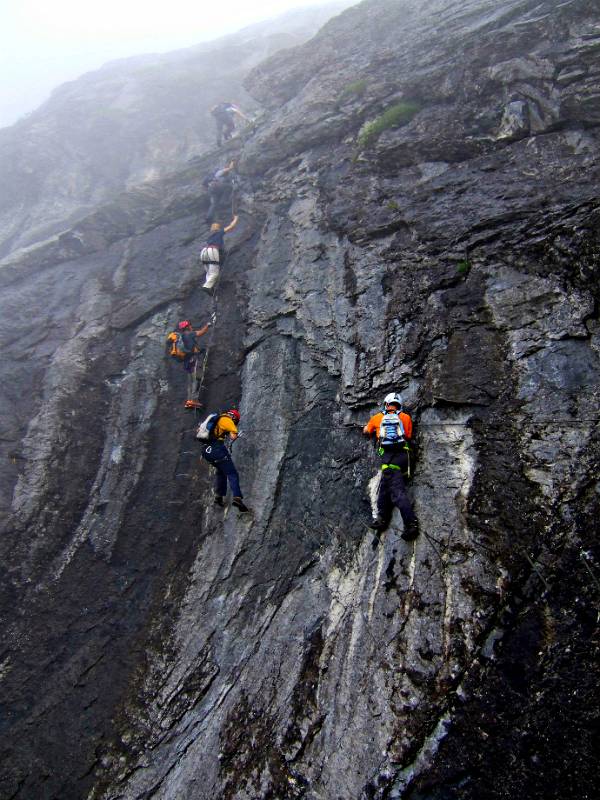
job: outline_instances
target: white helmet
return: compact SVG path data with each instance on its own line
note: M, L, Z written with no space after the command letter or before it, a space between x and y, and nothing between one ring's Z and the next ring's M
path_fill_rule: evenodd
M401 395L394 393L389 393L384 399L384 405L397 404L401 411L403 403Z

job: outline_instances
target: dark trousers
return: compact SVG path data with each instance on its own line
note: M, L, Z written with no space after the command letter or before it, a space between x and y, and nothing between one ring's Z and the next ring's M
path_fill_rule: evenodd
M391 469L382 470L381 480L377 500L378 515L387 523L390 521L394 506L399 509L405 526L410 524L416 521L416 517L408 497L405 483L401 470Z
M212 187L209 188L209 199L210 201L206 219L207 223L211 224L223 201L227 192L228 186L219 184L218 186Z
M221 146L223 140L227 141L232 135L235 129L235 124L232 119L226 118L219 118L216 120L217 128L217 145Z
M225 446L223 442L216 442L204 448L202 455L204 459L216 469L215 484L215 494L224 497L227 493L227 482L228 480L234 497L243 497L240 487L238 473L230 454Z
M187 353L184 358L183 363L184 370L189 373L193 372L196 366L197 361L195 353Z

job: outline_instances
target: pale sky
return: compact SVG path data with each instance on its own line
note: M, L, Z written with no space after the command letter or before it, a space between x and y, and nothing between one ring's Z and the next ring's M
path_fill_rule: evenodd
M0 128L9 125L41 104L55 87L113 59L147 53L165 52L213 39L296 7L326 4L327 0L230 0L226 2L199 0L65 0L0 0Z

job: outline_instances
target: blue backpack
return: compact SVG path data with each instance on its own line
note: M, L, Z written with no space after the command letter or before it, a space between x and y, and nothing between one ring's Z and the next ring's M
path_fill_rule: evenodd
M388 447L405 443L405 433L402 421L398 412L389 412L384 415L380 425L379 434L379 443L381 447Z

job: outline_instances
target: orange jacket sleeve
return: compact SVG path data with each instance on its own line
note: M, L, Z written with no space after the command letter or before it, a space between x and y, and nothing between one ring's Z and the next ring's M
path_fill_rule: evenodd
M371 435L374 433L378 434L379 428L384 415L380 412L371 417L365 427L366 433Z
M400 416L404 428L405 434L408 439L412 439L412 421L411 417L407 414L401 411Z

